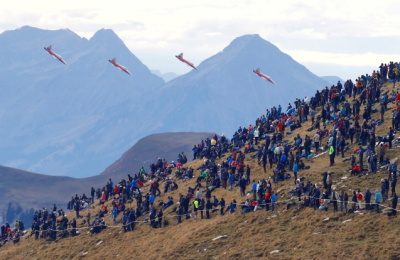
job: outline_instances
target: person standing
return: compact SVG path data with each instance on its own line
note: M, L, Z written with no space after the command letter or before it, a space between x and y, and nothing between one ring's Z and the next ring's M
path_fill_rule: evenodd
M136 213L135 209L131 208L129 215L130 230L133 231L135 226L136 217Z
M80 208L80 204L79 200L76 200L75 204L76 218L79 218L77 219L81 218L80 213L79 215Z
M197 216L199 208L199 203L200 199L198 198L196 198L193 202L193 212L194 212L193 216L196 221L197 217Z
M294 176L294 184L296 184L298 178L297 173L298 175L298 164L295 162L293 165L293 169L292 169Z
M362 208L362 202L364 198L364 197L360 190L358 190L358 192L356 196L357 196L358 205L360 206L358 206L359 208L357 209L361 210Z
M76 236L76 229L77 225L76 220L77 219L73 218L70 223L71 229L71 236Z
M274 211L275 207L275 204L277 200L277 194L275 192L271 191L271 211Z
M118 210L117 206L114 206L112 211L113 221L114 225L117 224L117 220Z
M199 208L201 219L202 219L204 218L204 214L203 214L205 207L205 203L206 205L204 198L202 198L199 204Z
M355 190L353 190L352 199L352 207L353 213L356 209L357 199L357 194Z
M240 180L239 183L241 195L242 197L247 195L245 193L246 187L247 182L244 175Z
M382 163L384 160L384 158L386 154L386 148L384 144L380 144L379 149L379 163Z
M221 198L220 203L220 214L223 215L224 215L224 211L226 203L224 199L225 198Z
M379 213L380 213L380 209L381 197L381 193L380 195L379 190L376 190L375 193L375 198L376 212Z
M253 200L256 200L257 191L258 189L258 185L255 180L253 180L252 187L253 196Z
M313 140L315 148L315 154L318 154L319 150L320 140L320 136L318 132L316 132L313 137Z
M360 146L359 149L359 164L361 172L362 175L363 172L363 160L365 149L364 150L362 146Z
M94 197L96 192L94 188L95 187L91 187L91 202L93 205L94 201Z
M366 206L366 210L370 210L370 204L372 195L369 189L367 187L365 194L365 200Z
M163 213L162 207L157 214L159 228L160 228L162 227Z
M334 211L338 211L338 202L337 204L339 196L339 195L335 188L333 188L333 190L331 194L331 201L333 204Z
M248 164L246 167L246 179L247 183L245 184L249 185L250 183L251 169Z
M393 216L397 214L397 210L396 209L398 202L398 197L396 193L394 193L392 199L392 210L391 215Z
M208 197L206 204L206 218L209 219L210 219L210 210L212 210L212 204L209 198Z
M339 142L340 147L341 151L342 158L346 157L344 155L346 144L346 142L344 136L342 136Z
M333 166L335 162L335 149L333 145L331 145L329 149L329 150L328 154L329 152L330 162L330 166Z
M234 182L235 180L234 173L231 171L229 175L228 181L230 186L229 189L229 191L232 191Z
M391 126L388 134L388 137L389 149L393 148L392 147L392 141L394 138L394 131L392 127Z

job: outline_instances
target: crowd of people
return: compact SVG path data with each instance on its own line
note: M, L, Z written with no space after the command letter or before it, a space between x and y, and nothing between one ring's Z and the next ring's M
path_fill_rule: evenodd
M160 228L171 223L173 217L179 224L184 219L208 219L215 215L233 214L240 208L243 213L259 210L274 211L277 205L286 205L285 210L295 205L322 210L328 210L331 204L334 211L342 211L348 214L362 209L380 211L380 205L389 199L389 187L392 205L389 214L395 216L398 198L395 191L397 182L397 163L388 157L388 150L393 148L395 132L400 127L400 95L394 90L383 90L382 85L389 81L394 83L399 80L399 64L391 62L382 66L370 75L362 75L354 83L350 80L316 91L314 96L296 100L284 110L281 105L267 109L265 114L256 119L254 124L246 127L240 126L230 139L223 134L202 141L193 147L193 159L203 159L203 163L197 170L187 165L187 157L183 152L179 154L176 162L169 162L160 158L150 166L149 173L142 167L133 177L129 175L116 184L110 178L104 187L96 189L92 187L89 195L73 196L68 204L68 209L75 211L76 217L69 220L63 211L54 205L52 210L43 209L34 213L31 235L37 239L44 238L55 239L64 235L78 235L77 219L84 218L82 223L94 234L112 225L106 225L106 217L111 215L113 225L122 226L124 232L135 230L135 222L149 223L154 228ZM357 189L348 194L346 190L339 190L333 184L334 173L326 171L322 175L322 187L310 180L303 170L310 169L306 164L310 158L321 156L326 153L329 157L329 168L337 164L337 157L341 157L343 162L350 161L351 178L375 173L380 169L385 169L389 173L377 185L380 189L376 189L374 194L367 188L364 193ZM375 130L382 124L392 102L396 106L391 112L392 123L387 135L377 137ZM196 178L195 187L189 187L186 194L180 193L176 200L167 194L178 189L178 180L182 182ZM267 177L258 179L252 178L252 168L245 162L246 157L254 159L262 168ZM283 200L275 188L278 182L292 181L294 186L289 191L290 196ZM238 191L242 201L238 203L235 198L227 202L224 198L213 195L218 188L233 192ZM9 225L2 230L2 240L9 238L11 232L21 234L21 226L11 229ZM293 134L296 129L302 129L304 124L310 121L312 126L304 130L305 135ZM92 217L90 208L100 204L100 210ZM161 194L167 195L167 201L160 201ZM374 118L373 113L378 113L380 118ZM159 187L163 182L164 187L162 192ZM87 212L86 216L81 216L81 212ZM195 177L196 170L201 173ZM137 205L131 206L135 200ZM169 211L168 216L163 212Z

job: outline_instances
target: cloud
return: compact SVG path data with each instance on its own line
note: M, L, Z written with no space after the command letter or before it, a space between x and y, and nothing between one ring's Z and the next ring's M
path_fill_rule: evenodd
M314 51L294 50L288 50L287 53L293 57L297 61L306 63L307 62L317 63L324 64L330 64L346 66L376 66L383 62L384 63L395 60L396 61L400 61L400 54L379 54L370 52L357 54L358 53L331 53Z
M68 28L82 36L89 38L100 28L109 28L114 30L134 53L142 53L144 60L154 60L150 67L156 68L162 61L147 56L158 52L162 56L168 56L177 51L190 51L198 62L221 50L235 38L244 34L258 34L282 49L299 51L294 55L308 61L312 59L310 51L323 55L325 62L335 64L366 62L370 63L374 60L389 58L377 54L391 55L399 42L398 17L396 10L400 10L400 2L396 0L387 0L372 4L359 0L347 1L343 0L333 1L307 0L309 1L289 0L285 2L268 0L264 1L250 0L191 1L177 0L142 2L138 4L134 1L121 3L113 1L82 1L74 0L58 2L47 0L37 2L23 0L3 2L0 14L0 31L14 29L26 25L47 29ZM396 39L391 45L383 41ZM359 53L354 56L346 53Z

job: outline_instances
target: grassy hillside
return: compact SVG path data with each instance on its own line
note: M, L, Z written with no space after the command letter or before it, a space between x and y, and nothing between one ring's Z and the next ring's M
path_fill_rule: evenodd
M328 211L320 211L295 205L286 211L286 205L280 204L274 212L261 210L244 214L238 208L235 213L222 216L213 212L211 219L183 219L182 224L177 224L176 216L167 209L165 213L170 225L155 230L146 223L138 223L135 231L125 233L118 227L110 227L98 234L90 235L85 228L78 237L70 237L54 242L23 238L19 244L7 244L1 250L2 259L78 259L82 258L93 259L129 258L142 259L251 259L259 258L268 259L400 259L399 237L400 233L398 217L389 217L384 213L377 213L364 210L346 215L342 212L334 212L331 205ZM327 171L334 172L333 185L339 190L345 190L350 194L353 189L360 189L364 192L368 187L372 192L380 188L380 180L387 177L387 170L381 170L377 173L358 177L349 176L350 162L342 162L340 156L336 157L336 164L330 168L328 154L304 161L311 169L299 171L299 177L303 177L322 186L322 173ZM235 187L232 192L219 188L212 193L219 198L224 197L228 205L233 198L239 203L252 196L241 197L239 188ZM272 175L271 169L265 173L255 160L246 154L245 163L252 168L252 179L258 180ZM279 193L278 202L290 199L288 191L293 184L293 178L273 185L273 189ZM158 197L157 201L165 201L167 196L173 196L176 202L179 193L186 194L188 187L195 187L195 178L185 182L179 182L179 189ZM376 136L385 135L391 125L390 110L385 113L385 123L377 127ZM292 140L295 135L310 134L306 131L310 126L310 122L305 122L302 128L295 130L293 134L284 138ZM398 158L400 154L395 144L387 154L391 159ZM196 169L203 163L200 159L189 164ZM112 225L112 217L106 216L106 223ZM392 90L392 84L386 84L383 89ZM100 209L91 209L92 216ZM352 144L350 151L356 150L357 146ZM372 117L378 118L380 113L373 113ZM74 211L68 214L70 220L74 215ZM226 237L216 240L212 240L221 235ZM388 104L389 109L394 108L394 104ZM136 202L126 205L136 207ZM349 150L345 157L351 157ZM194 175L198 176L200 172L196 171ZM390 206L389 200L385 205ZM110 208L110 202L106 202Z

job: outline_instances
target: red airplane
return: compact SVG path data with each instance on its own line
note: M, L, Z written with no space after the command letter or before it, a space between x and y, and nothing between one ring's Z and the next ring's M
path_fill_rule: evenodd
M44 47L45 50L51 55L57 59L61 62L66 65L66 64L62 57L57 54L56 53L52 51L52 47L51 45L47 47Z
M257 69L252 71L255 73L260 77L265 79L274 84L276 83L271 79L272 78L268 76L262 73L261 73L259 68L257 68Z
M111 59L113 60L109 60L110 63L114 65L114 66L118 68L122 71L130 75L131 75L127 68L121 65L116 62L116 58Z
M194 69L198 70L197 69L193 64L193 63L190 62L183 58L183 53L180 54L175 56L177 58L181 61L185 63Z

